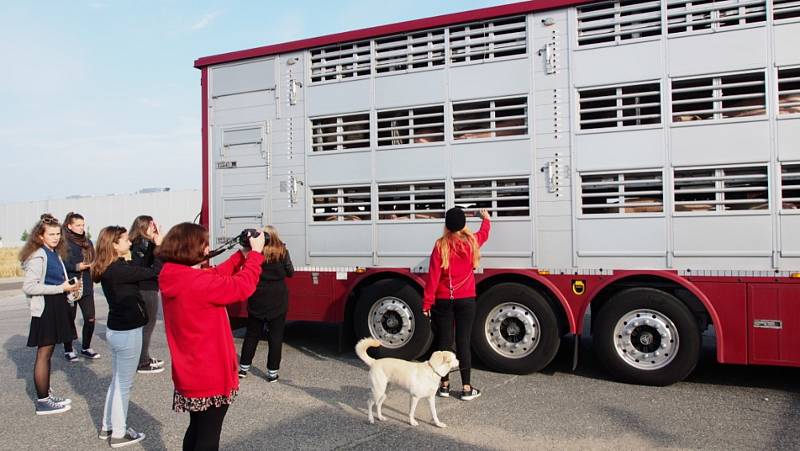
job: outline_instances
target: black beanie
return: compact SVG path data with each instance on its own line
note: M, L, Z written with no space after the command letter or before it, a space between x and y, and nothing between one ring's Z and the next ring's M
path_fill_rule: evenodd
M446 211L445 220L445 225L448 230L452 232L457 232L461 230L465 227L466 223L466 218L463 210L459 207L454 207Z

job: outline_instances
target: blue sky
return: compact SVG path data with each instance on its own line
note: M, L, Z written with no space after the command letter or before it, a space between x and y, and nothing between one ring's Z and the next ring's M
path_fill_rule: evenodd
M200 188L200 72L193 68L193 61L199 57L383 24L496 5L509 1L460 0L383 2L354 0L273 2L257 1L87 1L4 2L0 23L0 55L4 64L0 74L0 159L3 169L0 178L0 203L57 198L68 196L134 192L146 187Z

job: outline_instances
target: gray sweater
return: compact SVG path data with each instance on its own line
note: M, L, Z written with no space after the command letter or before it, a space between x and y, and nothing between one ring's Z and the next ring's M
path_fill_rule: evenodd
M60 285L48 285L44 284L47 265L47 258L44 248L39 248L23 263L24 275L24 279L22 289L28 299L32 317L40 317L43 313L45 304L44 299L44 295L59 294L65 292ZM64 267L63 262L59 257L59 263ZM64 270L66 275L66 267Z

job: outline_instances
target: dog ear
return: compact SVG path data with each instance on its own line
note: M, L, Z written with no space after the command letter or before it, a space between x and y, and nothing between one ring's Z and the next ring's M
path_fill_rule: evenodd
M441 351L437 351L432 354L429 360L430 365L438 371L438 368L445 364L446 358L445 353Z

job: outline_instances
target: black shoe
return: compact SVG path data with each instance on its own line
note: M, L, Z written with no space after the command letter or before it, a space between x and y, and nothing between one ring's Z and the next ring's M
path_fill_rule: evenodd
M70 352L65 352L64 355L65 359L69 362L75 362L79 359L78 358L77 354L73 351L68 351Z
M271 375L269 371L266 377L266 380L268 383L275 382L279 379L277 372Z
M152 366L154 366L158 368L163 368L164 366L164 361L159 359L154 358L150 358L150 362Z
M436 393L438 397L443 397L445 398L450 397L449 388L449 386L440 385Z
M101 356L91 348L86 348L88 349L83 349L80 351L80 355L88 359L99 359Z
M238 371L238 377L241 379L243 379L247 377L248 371L239 369L241 370Z
M151 363L146 363L148 364L140 365L137 369L137 373L146 374L150 374L159 373L164 371L164 367L157 367Z
M471 389L467 391L462 391L459 398L464 401L469 401L481 396L481 391L474 387L471 387Z

